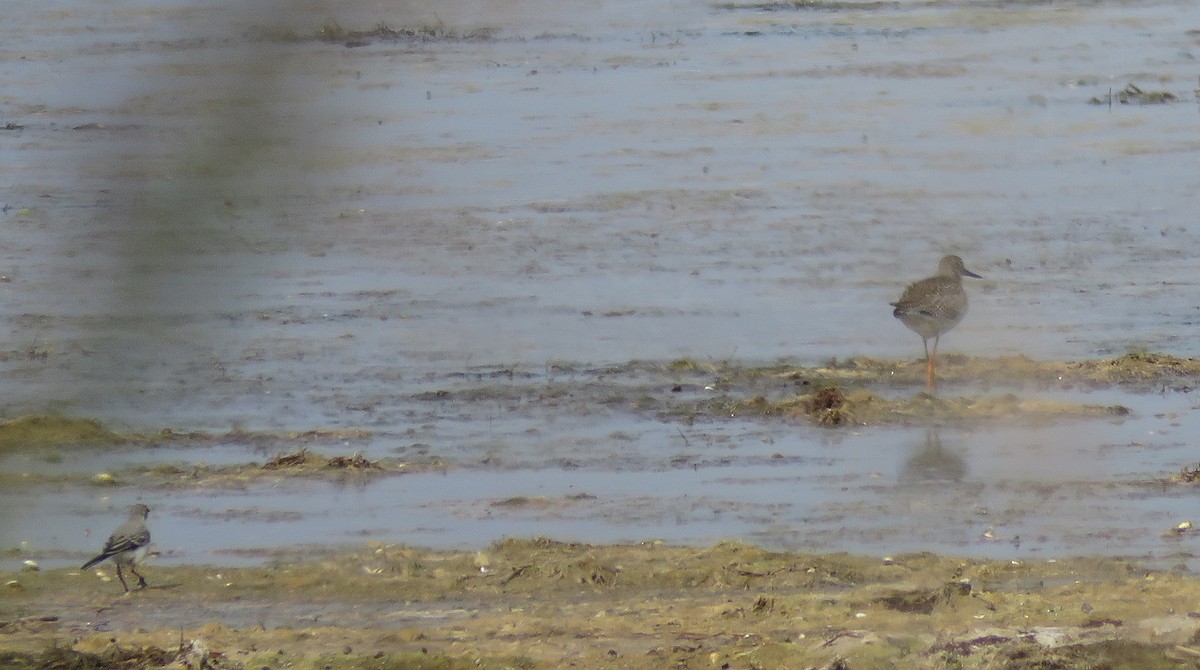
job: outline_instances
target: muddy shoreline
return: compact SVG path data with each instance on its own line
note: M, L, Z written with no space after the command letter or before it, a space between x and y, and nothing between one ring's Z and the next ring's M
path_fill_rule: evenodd
M378 544L317 559L281 559L264 568L147 568L151 587L122 596L108 569L85 573L68 569L7 573L0 599L0 641L7 667L81 668L103 659L126 658L127 668L151 668L178 661L209 668L482 668L618 667L997 668L1182 667L1193 667L1200 654L1200 579L1185 571L1148 569L1128 560L1068 558L1034 561L982 561L923 553L882 557L780 553L733 542L692 549L655 543L610 546L513 539L473 552L436 552L403 546Z

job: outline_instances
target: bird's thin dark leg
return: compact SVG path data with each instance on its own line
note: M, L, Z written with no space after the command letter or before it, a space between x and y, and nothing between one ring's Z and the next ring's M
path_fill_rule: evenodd
M123 575L121 566L118 562L116 565L118 577L124 588L124 592L129 592L129 588Z
M138 588L147 588L147 583L143 576L138 573L133 565L131 565L130 570L133 574L137 576L139 581Z

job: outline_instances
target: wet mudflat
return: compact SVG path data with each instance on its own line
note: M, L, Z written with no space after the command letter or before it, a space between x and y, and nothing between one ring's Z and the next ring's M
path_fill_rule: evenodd
M1200 14L1188 3L662 3L298 3L284 11L144 2L120 6L15 4L0 28L0 174L4 174L0 369L5 417L38 429L3 439L0 540L13 583L4 594L4 646L43 654L43 645L105 626L126 644L175 652L180 627L214 645L209 666L374 667L472 663L553 668L573 654L618 665L774 666L979 665L1086 667L1102 652L1142 667L1191 661L1189 606L1195 557L1193 514L1197 288L1195 57ZM984 279L969 282L970 314L943 342L942 389L923 395L919 340L892 318L887 303L945 253L959 253ZM95 607L111 584L71 572L134 500L151 505L158 569L168 585ZM398 609L370 606L378 585L339 582L332 565L351 575L402 575L391 587L410 593L417 565L445 565L442 584ZM694 555L711 577L675 582L653 570L633 592L613 595L613 576L642 561L680 566ZM363 632L301 620L312 610L384 623ZM1071 561L1086 596L1065 596L1048 560ZM255 589L224 600L218 575L251 576ZM977 575L1006 566L1019 575L1004 585ZM108 637L90 637L80 651L103 652ZM566 615L579 584L592 595ZM883 557L924 551L937 555L886 562ZM288 582L288 570L314 575L317 582ZM253 655L278 644L287 660ZM338 551L358 558L302 563ZM493 565L475 553L514 555ZM361 558L367 541L386 558Z
M386 544L318 558L289 556L262 568L166 568L152 572L150 588L116 597L112 584L69 569L6 575L3 661L10 667L159 667L173 662L212 668L456 668L623 667L1008 668L1192 667L1200 653L1196 606L1200 580L1177 571L1155 571L1121 560L984 561L922 553L866 558L837 554L776 553L737 543L684 548L655 543L621 547L537 541L509 540L474 552L433 552Z

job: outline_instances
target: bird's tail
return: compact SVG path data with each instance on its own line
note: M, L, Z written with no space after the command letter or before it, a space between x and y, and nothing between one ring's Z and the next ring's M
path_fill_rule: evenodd
M109 558L109 554L101 553L103 554L98 555L82 565L80 569L83 570L90 568L95 565Z

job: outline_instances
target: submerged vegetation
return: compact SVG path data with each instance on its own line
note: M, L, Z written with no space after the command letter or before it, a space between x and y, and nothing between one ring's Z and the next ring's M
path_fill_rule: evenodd
M1134 392L1173 390L1188 390L1200 384L1200 361L1153 353L1131 353L1116 358L1075 361L1036 361L1025 356L1007 356L995 358L972 357L950 354L939 356L938 377L946 389L975 389L999 386L1068 390L1074 388L1094 389L1118 386ZM774 377L810 383L832 383L873 387L905 387L918 389L925 372L924 360L894 361L866 357L853 357L843 360L835 359L811 368L783 363L770 366L739 366L732 364L706 364L675 361L669 366L673 370L692 370L727 376L731 379L752 379L762 377Z
M488 39L493 35L490 29L478 29L467 31L458 31L447 28L444 24L425 25L412 27L394 27L382 22L367 30L345 29L336 20L322 26L316 33L316 38L322 41L334 43L341 43L351 46L363 45L375 40L395 41L402 40L441 41L475 40Z
M1115 101L1123 105L1135 104L1139 105L1162 104L1172 103L1179 100L1178 96L1166 90L1145 90L1132 83L1115 93L1110 89L1106 97L1095 96L1089 99L1089 103L1095 105L1111 105Z
M941 359L942 390L934 395L923 390L924 364L920 361L892 361L858 357L807 367L786 363L759 366L683 359L666 362L633 362L600 368L581 368L558 362L536 371L515 366L487 367L448 376L446 386L396 400L439 407L436 411L458 411L483 402L516 409L533 407L576 414L627 412L698 429L705 423L740 421L802 423L837 431L860 426L982 425L999 423L1044 424L1067 420L1120 420L1131 413L1125 406L1080 403L1050 393L1118 387L1131 392L1188 392L1200 385L1200 362L1160 354L1134 353L1112 359L1038 362L1024 357L982 358L948 355ZM116 431L95 420L57 415L28 415L0 423L0 452L36 452L36 460L62 467L0 474L4 486L74 485L95 487L168 489L227 488L290 477L361 483L381 478L438 469L489 466L490 457L481 461L448 456L428 444L405 444L400 436L376 434L364 429L202 432L165 428L150 432ZM208 446L241 444L255 452L273 454L267 461L214 464L199 462L165 462L110 471L73 467L89 449ZM400 441L393 456L367 458L361 451L392 440ZM1198 478L1186 469L1170 481L1190 482Z
M1188 392L1200 385L1200 361L1150 353L1133 353L1116 358L1079 361L1036 361L1024 356L989 358L943 355L939 365L940 392L931 395L923 390L925 363L856 357L809 367L786 363L759 365L679 359L665 363L640 361L601 368L579 368L560 363L549 366L543 374L506 367L500 375L489 369L464 376L452 387L423 392L413 397L418 401L450 404L486 401L536 403L551 407L570 406L573 411L587 412L589 405L653 415L667 421L720 421L734 419L803 421L831 428L866 425L965 424L1012 421L1047 422L1064 419L1119 418L1131 413L1127 407L1089 404L1046 398L1046 394L1118 388L1131 392Z
M943 390L931 395L922 389L924 362L880 360L860 356L808 368L788 363L761 366L683 359L662 363L636 361L602 368L581 368L559 363L538 374L511 366L461 375L454 387L419 393L412 400L452 404L511 400L556 406L571 402L574 409L586 412L589 404L608 410L623 407L636 412L656 414L666 420L720 420L734 418L805 419L826 427L869 424L908 424L933 420L952 422L1123 416L1127 409L1039 399L1041 391L1091 390L1118 387L1133 392L1187 392L1200 386L1200 361L1150 353L1134 353L1112 359L1040 362L1021 356L986 358L945 355L938 369ZM286 445L345 444L369 440L373 433L361 429L266 432L237 430L221 433L164 429L152 433L116 432L95 419L46 414L22 416L0 423L0 452L24 449L129 445L230 443L290 452Z
M309 34L301 34L289 29L256 28L252 33L253 38L278 42L292 42L317 41L353 47L365 46L378 41L392 42L409 41L469 41L493 39L494 31L488 28L478 28L467 30L454 30L440 23L414 26L394 26L381 22L370 28L364 29L353 29L344 27L336 21L329 21Z
M742 2L720 2L713 5L716 9L727 11L743 11L766 12L801 11L809 10L818 11L876 11L886 9L895 9L901 6L899 2L893 1L871 0L846 1L842 0L770 0L766 1Z
M759 395L747 400L717 401L718 407L732 417L751 415L805 418L821 426L836 427L847 425L927 425L930 421L946 423L1002 420L1008 418L1029 422L1043 422L1072 418L1103 417L1119 417L1129 414L1130 410L1122 406L1106 406L1028 399L1022 399L1011 393L996 395L942 399L929 394L921 394L908 398L891 401L861 388L847 392L838 387L825 387L814 392L772 402Z
M64 446L110 446L127 443L130 438L107 430L97 420L74 418L51 414L47 415L27 415L0 422L0 453L29 449Z

